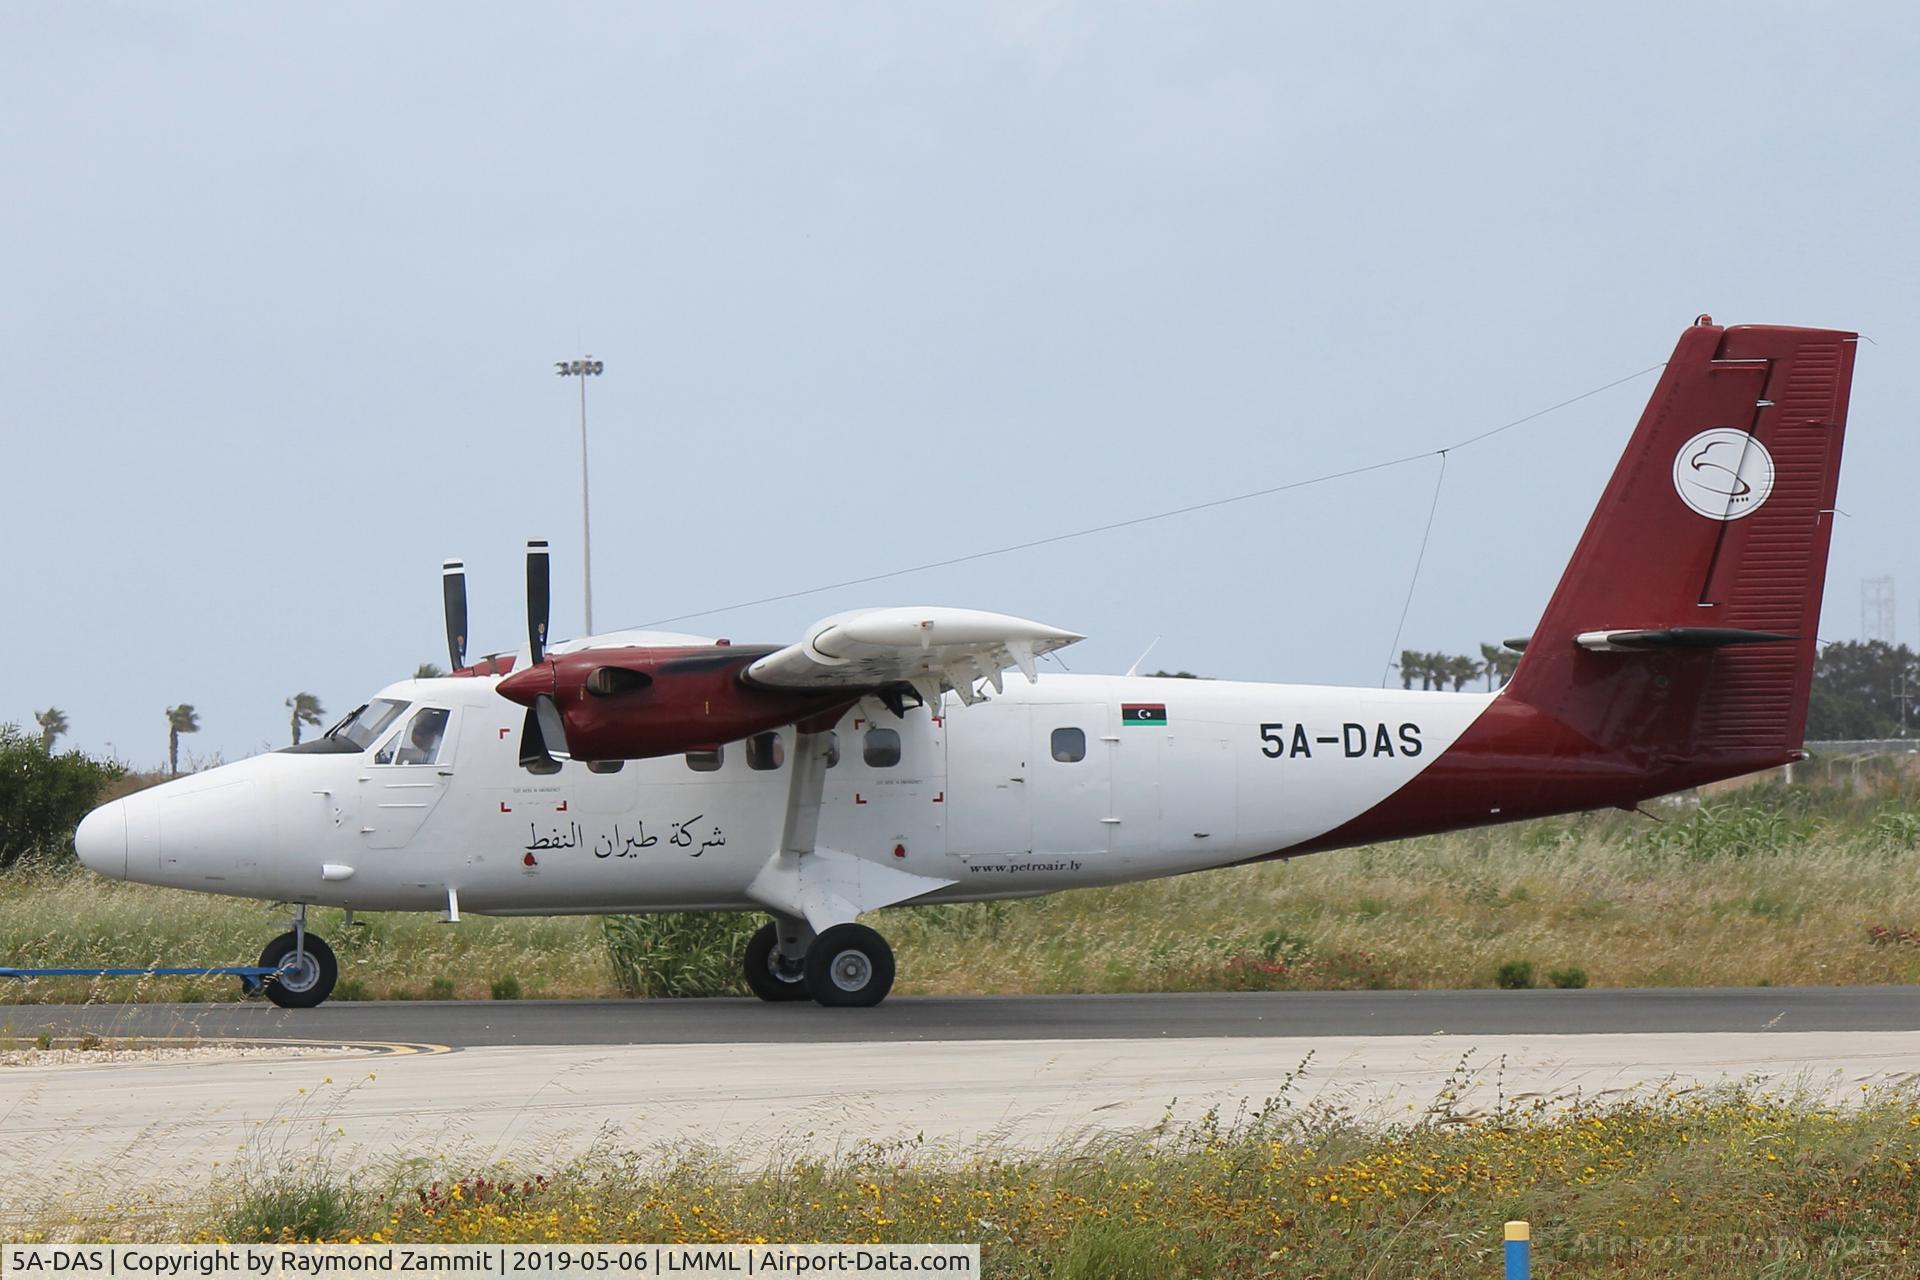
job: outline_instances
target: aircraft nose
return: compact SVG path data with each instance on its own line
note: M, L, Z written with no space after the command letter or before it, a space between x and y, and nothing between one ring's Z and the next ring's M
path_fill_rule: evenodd
M128 868L128 828L125 801L116 800L95 809L83 818L76 830L74 839L76 851L81 862L91 870L111 878L125 879Z

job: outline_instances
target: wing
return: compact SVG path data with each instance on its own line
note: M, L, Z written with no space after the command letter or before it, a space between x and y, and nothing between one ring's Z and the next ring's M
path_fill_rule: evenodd
M840 613L814 624L805 640L760 658L746 669L746 679L765 688L813 690L839 688L862 692L900 683L910 684L931 707L944 689L952 688L969 704L976 700L975 687L981 678L1002 689L1001 672L1017 666L1030 682L1037 680L1036 658L1084 638L1078 634L1012 616L976 610L938 607L897 607Z

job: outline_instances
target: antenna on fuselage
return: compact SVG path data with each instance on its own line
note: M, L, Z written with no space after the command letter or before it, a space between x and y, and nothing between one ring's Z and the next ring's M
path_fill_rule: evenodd
M1128 677L1133 677L1137 675L1140 668L1163 637L1157 635L1124 674Z

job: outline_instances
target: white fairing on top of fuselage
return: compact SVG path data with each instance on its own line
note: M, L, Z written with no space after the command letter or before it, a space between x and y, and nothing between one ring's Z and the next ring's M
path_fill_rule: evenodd
M536 914L754 907L745 890L780 845L794 730L778 733L778 746L730 743L710 771L681 756L629 762L611 774L568 762L557 775L533 775L517 765L522 714L483 677L406 681L381 692L408 708L365 752L268 754L140 792L91 816L77 837L83 860L103 874L218 893L375 910L442 909L452 889L466 912ZM864 701L837 725L838 763L826 773L818 844L933 880L954 882L919 901L1004 897L1175 874L1278 851L1336 828L1391 795L1442 753L1490 703L1492 696L1050 674L968 708L949 695L936 716L917 708L901 719ZM445 711L446 737L432 763L410 763L394 746L420 711Z

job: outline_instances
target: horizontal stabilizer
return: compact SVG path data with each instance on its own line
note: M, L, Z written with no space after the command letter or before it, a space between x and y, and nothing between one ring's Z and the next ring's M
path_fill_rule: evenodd
M1682 649L1690 650L1711 649L1733 646L1797 641L1799 637L1778 633L1722 627L1672 627L1655 629L1600 630L1578 633L1574 642L1581 648L1596 652L1631 652Z

